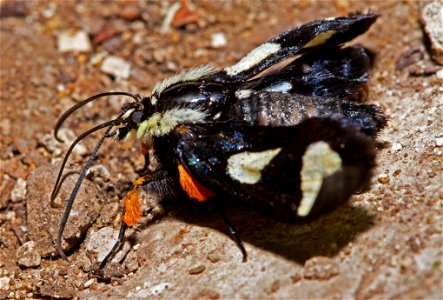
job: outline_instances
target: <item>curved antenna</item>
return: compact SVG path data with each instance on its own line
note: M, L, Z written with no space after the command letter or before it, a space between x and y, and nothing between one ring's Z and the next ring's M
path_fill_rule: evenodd
M91 167L92 162L95 158L98 151L110 131L115 124L113 121L106 130L95 147L88 160L82 170L74 188L70 195L63 214L60 226L57 237L57 250L60 256L66 260L68 259L64 252L62 248L62 239L63 233L73 205L75 199L78 192L83 181L87 171ZM119 115L114 121L119 120L123 114Z
M136 101L137 102L141 102L142 100L141 96L137 94L132 94L125 92L107 92L103 93L97 94L87 99L80 102L73 106L62 114L62 115L58 120L54 128L54 137L58 140L56 141L62 142L62 141L58 136L58 131L64 122L70 115L81 107L85 105L90 102L99 98L110 96L126 96L130 97Z
M65 166L70 155L77 143L81 141L84 138L95 132L112 124L116 124L114 122L118 121L118 119L114 119L114 120L109 121L92 128L84 132L77 137L71 144L66 154L65 155L58 174L55 185L51 194L51 203L53 202L55 198L59 188L59 186L63 172Z

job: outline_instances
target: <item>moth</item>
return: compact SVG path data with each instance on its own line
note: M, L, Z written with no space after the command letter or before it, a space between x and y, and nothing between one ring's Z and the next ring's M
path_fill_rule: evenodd
M122 221L119 238L114 248L102 264L116 251L124 238L125 230L137 223L142 213L139 195L140 189L161 194L165 198L173 198L183 194L199 202L210 202L216 199L230 198L243 202L264 213L284 221L299 221L318 216L345 203L355 192L368 184L375 161L374 137L387 123L387 117L377 105L361 103L361 92L368 80L371 62L367 52L361 45L342 46L347 42L367 31L377 18L375 13L353 14L343 17L316 20L285 32L252 50L236 64L219 70L206 65L182 72L157 84L149 96L144 97L123 92L113 92L98 94L77 104L62 115L55 127L55 134L69 115L84 105L101 97L113 95L128 96L133 101L123 105L120 115L83 133L74 141L65 157L54 189L53 198L59 186L64 165L76 144L88 135L101 129L105 131L84 167L65 208L57 239L57 248L61 257L66 258L62 248L63 233L74 200L86 173L104 140L112 137L119 141L136 139L152 149L159 166L156 171L147 173L134 182L133 187L124 199ZM246 252L233 226L224 218L245 259Z

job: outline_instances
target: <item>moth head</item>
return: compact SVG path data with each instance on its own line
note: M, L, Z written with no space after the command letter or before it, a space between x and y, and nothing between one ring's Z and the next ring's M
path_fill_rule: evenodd
M150 98L138 98L141 100L137 101L123 104L121 110L120 125L115 131L114 136L118 141L122 141L127 140L135 136L136 131L142 122L148 118L152 113L152 107L151 103Z

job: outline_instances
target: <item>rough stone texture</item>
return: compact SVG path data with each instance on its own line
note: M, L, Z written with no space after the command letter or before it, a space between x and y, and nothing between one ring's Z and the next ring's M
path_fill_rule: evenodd
M326 257L314 257L305 262L304 271L304 278L314 280L324 280L329 279L339 274L339 267L335 261Z
M442 299L442 156L443 148L441 67L434 64L427 53L420 24L422 4L412 1L338 1L297 1L257 2L252 5L247 1L192 1L200 15L195 23L160 34L164 14L172 5L169 1L139 2L125 14L121 2L1 1L0 53L1 57L0 162L0 276L0 285L9 289L0 291L0 298L62 298L116 299L137 297L168 298L213 298L388 299ZM86 180L83 185L86 191L76 199L81 218L70 220L66 235L73 238L83 234L69 254L69 262L47 256L53 249L53 238L58 229L62 208L49 207L49 194L58 170L47 165L61 159L67 145L51 144L50 136L57 117L71 105L98 92L120 90L147 95L157 81L180 70L209 62L221 67L233 64L254 47L286 29L315 19L346 14L353 11L366 11L369 7L382 14L370 31L357 40L376 54L368 91L369 102L380 104L390 117L389 125L378 138L378 164L369 190L353 197L348 205L307 224L284 224L243 207L229 206L226 212L245 243L249 258L246 264L218 215L190 202L178 202L168 206L165 217L152 224L152 215L161 215L162 209L147 212L143 219L149 221L128 232L126 241L128 252L122 263L110 262L100 275L97 271L97 253L89 253L83 238L105 227L118 228L119 201L125 196L143 163L137 144L104 143L96 161L110 172L91 172L92 182ZM65 122L64 127L77 134L115 116L124 100L118 96L95 101L75 113ZM90 53L61 53L55 44L61 30L76 31L81 27L96 43ZM115 78L101 72L100 65L111 54L131 62L131 71L127 80ZM43 257L39 267L21 269L16 262L16 250L30 239ZM11 202L11 194L17 178L27 181L27 194L24 201ZM223 48L212 49L211 35L222 31L228 42ZM65 181L59 194L63 200L70 194L75 175ZM84 140L83 146L90 151L96 143L96 137ZM84 163L84 150L71 157L72 162ZM420 66L419 72L409 70L416 65Z
M422 13L422 21L423 25L431 44L431 47L434 60L441 65L443 65L443 2L440 0L435 0L424 7Z
M16 258L17 256L17 264L22 267L36 267L40 265L41 263L41 256L39 252L35 249L35 244L33 241L29 241L18 248L17 251Z
M78 174L72 173L66 177L54 202L57 207L52 207L50 201L51 192L58 172L58 166L42 166L33 171L28 179L27 206L27 218L29 230L29 237L35 241L37 250L44 256L52 255L56 254L55 245L55 240L59 227L60 221L64 208L64 203L68 199L77 180ZM63 236L64 242L62 246L65 251L76 245L86 233L89 228L99 215L100 205L100 193L90 182L84 181L75 201ZM64 174L70 173L68 168Z
M89 252L96 253L97 261L100 262L104 259L106 255L110 252L113 247L118 236L119 231L114 229L110 227L104 227L97 231L91 231L88 236L88 237L85 241L85 246L87 251Z

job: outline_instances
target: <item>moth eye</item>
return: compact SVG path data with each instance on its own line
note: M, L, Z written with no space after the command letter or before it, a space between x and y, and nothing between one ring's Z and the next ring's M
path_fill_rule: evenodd
M137 124L141 123L142 118L143 116L143 112L141 111L138 111L134 112L131 116L132 121Z

